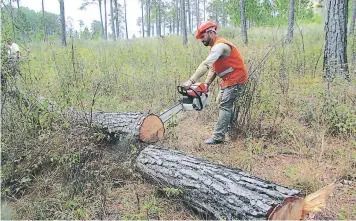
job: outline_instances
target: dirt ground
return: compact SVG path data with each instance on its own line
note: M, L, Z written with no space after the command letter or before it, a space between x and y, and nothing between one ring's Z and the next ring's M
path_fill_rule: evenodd
M351 166L352 172L349 166L342 161L343 155L334 150L352 149L350 142L332 138L326 140L323 145L324 150L322 156L319 150L305 152L296 147L283 143L274 142L257 138L247 140L240 138L235 141L228 141L223 144L215 145L207 145L203 144L204 139L209 138L214 129L216 116L207 116L201 113L186 113L180 117L179 124L173 127L167 127L166 138L157 145L179 150L191 155L204 158L213 162L236 168L240 168L261 178L286 186L301 190L307 194L316 191L338 179L337 187L328 199L326 208L320 212L310 215L308 219L356 219L356 187L354 165ZM161 195L158 188L143 180L128 183L121 188L114 189L109 195L108 202L112 210L119 211L121 219L160 219L189 220L202 218L186 207L180 199L169 199Z

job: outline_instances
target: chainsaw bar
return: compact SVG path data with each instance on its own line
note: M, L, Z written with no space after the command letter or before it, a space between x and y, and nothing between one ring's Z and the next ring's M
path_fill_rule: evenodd
M176 114L182 111L184 108L182 103L177 103L177 104L164 112L160 115L160 118L162 121L164 123L174 116Z

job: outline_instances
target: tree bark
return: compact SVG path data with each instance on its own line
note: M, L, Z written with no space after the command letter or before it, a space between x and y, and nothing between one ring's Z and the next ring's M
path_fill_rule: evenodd
M187 36L187 28L186 15L185 2L186 4L185 0L181 0L181 5L182 11L181 15L182 17L181 19L182 25L181 25L183 37L183 45L186 46L188 41Z
M196 28L198 29L200 22L200 11L199 2L200 4L199 0L196 0L196 22L197 24Z
M65 15L64 0L59 0L60 5L60 9L61 25L61 29L62 35L61 33L62 37L61 39L62 43L62 46L66 46L67 45L66 38L66 28Z
M247 29L246 25L245 8L245 4L244 0L240 0L240 6L241 22L241 26L243 41L246 46L248 44Z
M151 33L150 34L151 29L151 25L150 10L151 6L150 4L150 0L146 0L146 8L147 20L146 18L147 22L146 21L147 29L147 36L150 37Z
M204 9L203 14L204 14L203 21L206 21L206 0L203 0L203 11Z
M43 24L44 36L44 41L47 41L47 35L46 22L45 15L44 4L44 0L42 0L42 20Z
M115 21L116 25L116 31L117 39L121 38L120 37L120 27L119 16L120 12L119 14L118 4L117 0L114 0L115 6L115 10L116 14L115 18L116 22Z
M189 29L189 33L192 33L192 23L191 16L192 18L191 14L190 1L191 0L187 0L188 2L187 1L188 11L188 17L189 23L188 21Z
M286 38L287 43L290 43L292 41L293 37L294 21L294 10L295 12L294 7L295 7L294 0L290 0L289 13L289 19L288 23L289 23L288 27L287 40Z
M116 41L116 37L115 24L114 11L113 4L113 0L110 0L110 10L111 22L112 34L112 38L115 42Z
M176 18L177 28L176 26L177 30L176 28L177 32L177 35L179 35L180 31L179 26L180 28L180 22L181 24L179 17L180 19L180 15L179 11L180 13L179 5L179 1L181 0L176 0Z
M141 0L141 15L142 21L141 19L142 33L142 37L144 38L145 37L144 26L144 0Z
M279 218L278 214L283 206L291 201L296 201L300 202L302 194L297 190L284 187L261 179L246 173L239 169L233 169L220 165L211 163L203 159L188 156L181 152L167 149L159 148L156 146L151 145L142 150L136 161L137 167L141 173L150 179L164 187L177 188L183 191L182 197L186 203L198 211L209 216L213 216L217 219L256 219ZM298 219L298 216L288 215L287 219ZM301 217L301 212L300 208L292 207L296 210Z
M354 0L353 4L353 8L352 13L350 24L349 33L350 35L353 34L355 25L356 15L356 0Z
M124 11L125 19L125 25L126 35L126 39L128 39L128 35L127 20L127 9L126 0L124 0L124 7L125 13Z
M347 15L348 9L347 0L326 0L326 6L327 12L325 24L325 36L324 57L324 61L323 65L325 72L325 76L327 80L330 80L339 74L349 80L347 61Z
M104 16L105 26L104 30L105 36L105 40L109 39L108 38L108 35L107 26L108 28L107 23L107 7L106 0L104 0Z
M98 0L99 7L100 17L101 24L102 28L102 38L105 39L105 30L102 15L102 0Z
M160 118L154 114L142 113L109 113L101 112L85 113L77 111L72 109L69 113L70 122L90 124L93 127L104 131L110 134L115 134L127 136L131 136L140 141L150 143L156 142L161 139L164 135L164 125Z

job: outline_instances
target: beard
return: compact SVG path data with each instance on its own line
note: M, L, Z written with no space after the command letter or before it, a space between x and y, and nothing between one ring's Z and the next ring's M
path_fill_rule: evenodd
M202 42L205 46L209 46L209 44L211 40L210 36L208 36L208 39L206 41L202 40Z
M207 41L202 41L202 42L205 46L209 46L209 42Z

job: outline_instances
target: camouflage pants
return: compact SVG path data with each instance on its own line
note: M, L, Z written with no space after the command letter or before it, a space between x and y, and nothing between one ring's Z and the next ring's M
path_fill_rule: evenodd
M212 137L215 140L223 141L225 139L225 135L228 130L228 128L231 123L233 116L233 110L234 102L241 97L242 94L244 89L245 85L239 85L241 84L237 85L236 85L221 89L220 94L221 100L219 106L219 116L216 124L214 133Z

